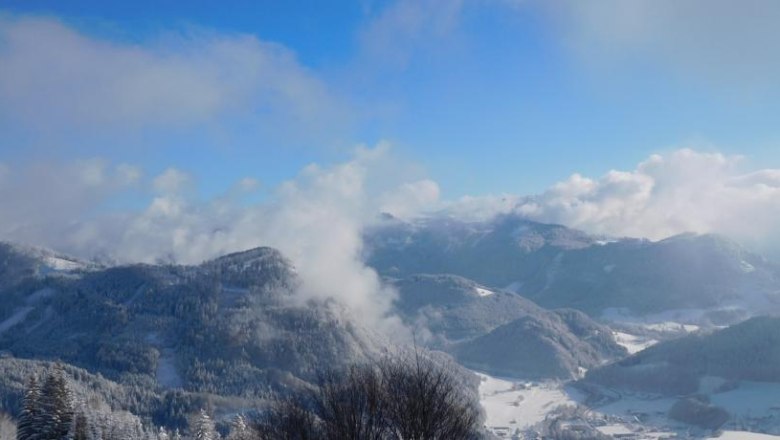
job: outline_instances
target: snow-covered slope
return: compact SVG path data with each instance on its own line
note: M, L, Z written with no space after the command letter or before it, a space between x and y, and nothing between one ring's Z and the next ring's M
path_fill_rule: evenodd
M569 379L579 377L583 371L624 355L626 350L615 342L609 329L592 321L579 311L563 310L536 315L529 315L498 327L487 334L461 344L455 350L456 358L468 367L501 375L537 379L546 378Z
M488 290L503 287L523 295L546 308L574 307L597 317L610 309L620 309L638 317L673 310L695 309L702 311L701 321L707 325L727 325L770 310L780 311L780 266L746 250L723 236L684 234L656 242L630 238L606 240L558 225L534 223L515 216L501 216L490 221L468 222L436 216L422 220L407 222L391 219L366 232L367 261L381 273L391 277L407 277L415 273L455 274L474 280Z
M100 264L85 261L44 248L6 242L0 242L0 284L8 285L30 276L65 275L101 268Z
M584 248L594 244L595 240L583 232L569 229L559 225L546 225L532 222L512 216L506 216L483 222L469 222L447 217L434 216L409 222L391 218L366 232L365 237L368 263L387 276L406 277L420 273L443 274L457 274L487 286L504 287L517 280L526 278L541 270L561 251Z
M197 266L151 265L142 264L91 269L79 272L79 276L39 276L40 254L11 254L17 266L13 268L18 282L0 287L0 349L17 357L58 359L117 380L131 373L137 380L165 387L243 395L258 395L269 390L296 386L316 379L317 371L324 366L336 367L367 360L389 349L387 339L351 316L349 310L336 301L313 301L303 304L291 300L292 291L300 283L290 262L274 249L258 248L209 261Z
M452 353L462 362L471 367L516 377L549 378L568 378L578 376L582 368L588 368L627 354L614 340L609 329L597 323L583 313L571 309L550 311L541 308L519 295L497 289L486 295L482 290L488 290L473 281L454 275L416 275L393 282L399 293L396 309L408 325L420 335L419 342L431 347Z

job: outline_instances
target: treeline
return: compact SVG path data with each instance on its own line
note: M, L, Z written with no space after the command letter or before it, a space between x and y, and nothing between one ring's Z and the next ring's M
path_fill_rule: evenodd
M275 397L264 409L248 415L235 415L228 428L218 432L213 419L206 410L201 410L190 418L189 426L182 431L156 427L125 411L117 411L74 396L62 367L56 366L42 377L31 376L26 388L21 412L18 418L16 440L221 440L276 440L474 440L482 438L482 416L477 400L467 393L452 365L415 353L392 358L388 357L377 363L354 365L345 371L330 370L321 375L317 386L294 393Z
M82 396L76 396L72 391L64 369L61 365L57 365L42 377L32 375L28 381L22 403L22 409L16 422L15 433L8 430L3 418L0 422L0 440L197 440L217 440L221 438L217 433L211 418L204 409L191 418L189 434L180 432L179 428L170 430L163 427L157 427L126 411L112 409L100 400ZM250 436L251 431L243 415L237 415L231 424L232 428L225 440L252 440L257 436Z
M126 411L115 411L101 400L83 396L76 397L71 389L63 367L58 365L42 376L31 376L26 387L16 427L16 440L155 440L169 439L164 429L155 429L142 423L140 418Z

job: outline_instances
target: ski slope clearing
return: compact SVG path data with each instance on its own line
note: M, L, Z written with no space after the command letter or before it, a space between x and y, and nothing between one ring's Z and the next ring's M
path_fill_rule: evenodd
M43 258L44 265L45 264L48 271L71 271L85 268L85 264L79 261L62 257L50 255L48 255Z
M475 290L477 294L481 297L484 297L489 296L494 294L494 292L485 288L475 287Z
M9 317L1 322L0 323L0 334L4 333L7 330L23 321L27 316L33 309L33 307L28 306L22 307L14 311L14 313Z
M626 326L634 326L660 332L678 332L687 333L699 330L703 322L706 322L706 314L712 310L702 309L680 309L670 310L663 312L638 316L623 308L606 308L601 315L601 319L605 321Z
M156 372L156 378L158 383L163 386L170 388L178 388L182 386L183 382L175 366L175 354L173 350L169 348L165 348L161 350L161 355L158 361Z
M654 339L638 336L623 332L613 331L613 335L616 343L626 348L629 354L634 354L656 344L658 341Z

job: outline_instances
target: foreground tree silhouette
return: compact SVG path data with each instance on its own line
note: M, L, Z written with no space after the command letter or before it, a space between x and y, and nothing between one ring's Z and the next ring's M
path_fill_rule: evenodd
M344 372L330 371L321 377L319 387L312 392L277 400L257 422L255 426L261 440L307 440L311 439L340 440L470 440L481 438L481 414L477 403L465 392L452 367L444 362L437 362L416 351L412 354L392 359L388 358L376 364L355 366Z
M318 440L323 438L320 431L321 425L312 411L309 410L309 403L303 400L304 396L298 395L282 398L277 398L270 407L254 424L254 431L260 440Z
M479 436L480 411L476 403L462 392L464 384L458 383L454 372L415 351L412 356L384 362L380 367L386 398L385 411L394 438L401 440L431 440L446 439L461 440L472 439Z
M354 366L349 369L345 375L330 371L321 376L319 389L314 396L314 411L322 423L323 436L329 439L360 440L381 440L386 438L389 430L389 421L387 411L389 404L382 376L372 366Z

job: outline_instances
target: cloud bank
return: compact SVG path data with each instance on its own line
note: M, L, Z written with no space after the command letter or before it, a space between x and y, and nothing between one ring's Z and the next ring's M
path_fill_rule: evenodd
M229 123L228 118L242 118L269 130L278 126L321 132L331 125L345 124L349 113L344 104L330 93L325 83L298 62L294 54L283 46L263 41L251 35L215 33L195 30L164 34L144 43L132 43L88 36L52 18L0 16L0 112L0 121L33 132L43 131L55 134L69 134L74 131L133 130L150 127L155 128L189 127L199 124Z
M266 202L249 204L241 197L257 189L252 178L240 179L222 195L208 200L199 199L195 188L197 177L172 167L158 175L143 178L140 170L126 165L112 166L101 160L83 161L66 164L43 164L15 170L6 167L0 177L0 195L6 206L0 214L0 239L43 245L85 257L97 255L110 256L122 262L165 262L195 263L224 254L260 246L273 246L292 260L303 281L300 298L336 298L367 323L402 334L400 323L387 315L396 293L383 285L376 273L362 263L362 233L365 225L377 220L380 212L391 210L399 215L414 216L427 204L436 202L439 186L428 180L416 180L401 162L394 160L387 146L381 145L373 149L359 148L350 161L330 166L311 165L302 170L297 177L280 185ZM139 209L123 207L108 208L107 203L130 193L139 193L150 200Z
M657 64L694 77L697 81L708 80L721 84L725 82L742 90L771 85L780 71L780 45L776 44L780 35L777 23L780 18L780 3L770 0L747 0L738 2L727 0L634 0L630 1L612 0L590 1L568 0L555 2L516 0L507 0L521 7L530 4L539 6L560 25L562 34L567 36L570 44L587 60L617 58L623 61L651 60Z
M466 196L454 201L441 201L439 186L410 165L395 159L386 144L372 149L359 148L350 161L329 166L309 165L294 179L284 182L262 203L246 203L246 196L258 190L254 177L240 178L221 195L207 200L198 197L197 177L172 167L155 176L145 176L143 170L127 164L113 165L98 159L62 163L44 162L21 168L0 164L0 196L6 204L0 217L0 238L39 244L83 256L110 255L122 261L171 261L195 263L218 255L262 245L276 246L296 261L327 261L310 265L331 273L330 264L360 263L362 229L384 212L406 219L439 213L481 222L500 214L515 213L536 221L561 224L598 234L662 239L682 232L720 233L765 250L780 243L775 220L780 217L780 169L750 169L746 158L686 149L651 156L631 170L613 170L598 178L574 174L537 195ZM129 197L142 200L144 205L117 206L115 200ZM345 261L332 260L340 254Z
M371 20L364 25L359 35L362 61L367 61L388 67L404 69L416 55L433 45L439 44L443 38L447 36L457 28L461 17L464 4L464 0L398 0L385 7Z
M743 157L703 152L690 149L682 149L668 154L652 156L640 163L634 170L624 171L612 170L597 179L576 174L553 185L541 194L531 196L467 197L449 206L446 210L454 215L478 218L503 213L516 213L536 221L561 224L598 234L649 238L656 240L685 232L718 233L731 237L753 248L777 255L780 247L780 234L776 227L780 212L780 169L745 170L746 162Z

